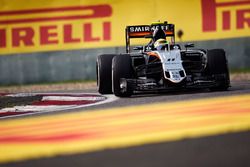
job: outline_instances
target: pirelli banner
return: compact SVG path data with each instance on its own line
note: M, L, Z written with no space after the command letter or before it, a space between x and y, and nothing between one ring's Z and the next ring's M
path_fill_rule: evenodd
M128 0L0 0L0 54L3 55L15 53L22 53L46 51L65 50L92 48L98 48L120 46L124 46L125 42L125 27L128 25L147 24L159 20L164 21L166 20L176 25L176 30L182 30L183 34L182 41L190 41L215 39L234 38L250 36L250 0L189 0L185 1L181 0L138 0L134 1Z

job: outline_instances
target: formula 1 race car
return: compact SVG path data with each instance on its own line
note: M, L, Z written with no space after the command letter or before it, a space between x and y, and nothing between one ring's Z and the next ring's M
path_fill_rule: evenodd
M99 94L113 94L119 97L128 97L136 93L153 92L193 88L208 88L212 91L218 91L227 90L230 85L229 73L227 61L224 49L214 49L210 50L200 49L190 49L195 46L192 44L185 44L185 49L182 49L179 44L175 44L175 32L174 24L165 23L154 23L150 25L146 25L126 26L126 53L122 54L105 54L98 56L96 64L97 72L97 82ZM150 42L144 46L139 46L132 48L137 52L131 52L130 43L130 38L150 38Z

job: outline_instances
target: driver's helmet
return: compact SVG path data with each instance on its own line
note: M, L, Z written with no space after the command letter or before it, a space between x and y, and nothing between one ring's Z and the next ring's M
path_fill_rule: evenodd
M166 34L165 33L162 29L161 26L157 26L153 33L153 41L155 42L159 39L165 39L166 38Z
M169 44L167 40L165 39L158 39L154 44L154 48L156 48L158 50L164 50L167 46L168 48L168 44Z

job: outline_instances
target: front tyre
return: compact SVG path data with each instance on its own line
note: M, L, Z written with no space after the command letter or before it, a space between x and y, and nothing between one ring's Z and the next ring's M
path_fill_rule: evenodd
M112 73L112 60L114 56L117 56L113 54L102 54L104 55L99 55L96 62L96 70L97 82L98 92L101 94L112 94L112 79L111 75Z
M209 75L213 77L216 83L216 86L210 88L211 91L224 91L228 89L230 85L230 79L229 74L228 65L225 53L226 52L222 49L214 49L212 50L208 50L207 55L207 71Z
M130 97L133 93L133 91L129 86L126 81L126 79L132 79L133 73L132 65L132 61L130 55L128 54L124 54L122 55L118 55L113 58L112 65L112 84L113 94L114 92L115 96L122 97Z

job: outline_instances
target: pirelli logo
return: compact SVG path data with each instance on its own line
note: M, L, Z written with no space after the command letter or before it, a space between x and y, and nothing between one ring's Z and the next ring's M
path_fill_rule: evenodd
M241 30L244 29L250 29L250 0L236 0L232 1L232 0L216 2L215 0L202 0L202 26L203 32L210 32L217 31L220 27L223 31L227 31L233 29ZM218 19L219 20L220 18L221 22L219 23Z
M29 1L30 5L26 5L27 0L3 0L0 6L0 55L19 53L61 50L67 50L87 48L95 48L121 46L125 45L125 40L124 27L132 25L147 25L154 21L151 16L153 15L158 18L165 17L172 14L172 10L178 9L184 13L191 13L186 15L182 15L182 18L172 17L169 21L185 31L185 37L181 40L188 41L218 39L244 37L249 37L250 21L250 0L201 0L183 1L181 7L177 1L171 1L170 7L167 0L152 0L157 4L154 10L149 10L150 5L144 3L140 4L140 9L136 6L132 6L129 0L120 1L112 0L98 4L94 1L67 1L53 0ZM131 28L131 31L148 31L148 27L137 27L137 29ZM131 32L130 37L136 33L136 37L145 35L145 32ZM142 40L135 40L138 45L143 44ZM167 11L163 11L160 6L164 6ZM172 35L170 31L166 31L166 35ZM186 8L189 4L192 4L192 8ZM145 15L141 13L147 11ZM197 18L192 19L193 15ZM146 28L145 30L139 28Z
M0 11L0 49L11 48L17 48L22 47L27 48L53 45L54 46L68 44L85 44L97 42L107 41L111 41L111 22L109 19L112 15L112 7L108 4L99 4L101 5L79 6L71 6L52 8L30 9L26 10L4 11ZM96 23L95 20L99 20Z

